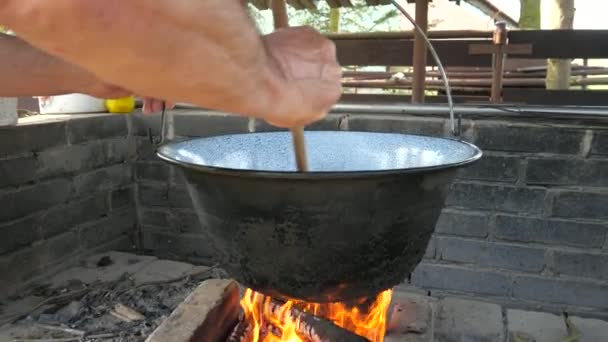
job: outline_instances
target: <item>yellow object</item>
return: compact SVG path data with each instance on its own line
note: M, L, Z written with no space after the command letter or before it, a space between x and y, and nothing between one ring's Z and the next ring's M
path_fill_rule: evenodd
M125 97L114 99L106 99L105 103L107 110L111 113L130 113L134 110L135 106L135 100L133 96Z

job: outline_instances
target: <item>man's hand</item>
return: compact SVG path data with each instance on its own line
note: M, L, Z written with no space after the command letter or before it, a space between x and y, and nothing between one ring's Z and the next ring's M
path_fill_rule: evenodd
M268 113L264 119L275 126L288 127L304 125L323 118L334 104L338 101L341 94L341 68L337 61L334 44L310 27L298 27L278 30L264 37L264 44L269 55L271 64L283 87L276 99L276 108Z

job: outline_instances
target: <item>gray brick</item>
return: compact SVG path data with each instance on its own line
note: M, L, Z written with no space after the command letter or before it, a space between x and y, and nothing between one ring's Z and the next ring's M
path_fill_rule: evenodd
M488 233L488 228L489 222L488 215L484 213L471 213L457 210L445 209L442 212L435 228L435 232L441 234L474 237L486 237Z
M133 125L133 134L139 136L147 138L150 129L153 135L158 135L160 131L161 121L161 117L160 113L148 114L135 113L131 115ZM170 111L173 113L174 111Z
M154 251L155 255L166 257L173 257L181 260L196 259L209 259L214 257L214 250L210 241L201 235L189 234L179 234L169 233L163 230L151 229L144 229L143 245L145 250Z
M389 116L385 115L355 115L348 118L348 126L350 131L366 131L377 132L400 133L444 137L445 125L446 120L437 118L421 117Z
M137 162L135 167L136 171L136 176L138 180L166 181L168 181L170 177L170 169L167 163L161 162Z
M198 217L196 213L192 211L186 210L180 210L182 211L175 212L177 228L180 232L185 233L192 233L205 234L206 230L205 229L200 222Z
M434 259L437 253L437 238L434 236L432 236L427 246L424 256L425 259Z
M183 185L187 183L183 170L181 168L172 166L168 166L172 169L173 169L173 176L172 181L174 184Z
M131 186L112 191L110 195L111 201L111 209L114 210L123 208L128 207L135 207L135 191L132 185Z
M172 225L171 222L172 222L171 215L168 211L164 210L154 210L146 209L142 210L141 217L141 222L143 225L152 226L162 227L168 229L170 229Z
M4 127L0 128L0 158L12 155L16 155L22 153L43 151L43 149L66 144L66 122L44 122L46 123L29 124L10 127Z
M554 253L555 271L559 274L569 275L604 280L608 280L608 254L597 254L562 251L555 251Z
M306 130L312 131L323 130L340 130L340 122L343 115L333 114L329 114L325 119L318 121L306 126ZM285 131L285 129L276 127L269 124L263 120L259 119L255 121L255 132Z
M559 185L596 186L608 186L608 160L592 159L582 160L584 159L529 159L527 169L527 177L526 181L528 184Z
M175 135L187 137L204 137L221 135L239 133L248 133L249 119L241 116L205 111L188 112L176 112L175 119Z
M477 136L474 142L482 149L487 150L517 152L551 153L566 154L578 154L582 149L582 144L585 131L580 129L556 127L544 127L521 124L512 124L504 122L488 122L478 121L476 124Z
M571 305L579 307L591 307L595 308L608 309L608 296L605 295L608 293L608 285L592 282L554 279L529 276L518 276L514 278L513 295L516 298L548 303Z
M89 195L101 191L105 191L118 188L130 184L132 179L132 175L131 166L128 164L120 164L109 167L103 169L99 169L91 172L80 174L74 178L75 196L80 197Z
M48 248L46 257L47 261L46 265L52 265L57 263L58 261L65 260L65 258L78 252L78 235L74 232L67 232L47 240L45 242Z
M109 207L106 194L98 194L82 200L75 201L61 206L55 207L48 211L41 214L38 224L41 228L42 237L47 238L69 230L80 224L98 219L109 214Z
M509 186L499 186L464 183L454 183L452 186L446 202L449 206L470 208L471 209L492 210L508 212L525 213L533 213L538 214L542 212L544 204L544 199L546 191L542 189L513 187Z
M139 185L139 200L141 205L145 207L169 207L168 184L143 184L143 183Z
M36 172L38 165L36 158L30 155L26 157L22 157L0 160L0 187L12 186L25 184L31 182L36 179Z
M595 155L608 155L608 131L599 131L595 132L593 140L591 149L591 153Z
M479 161L459 171L458 178L461 179L473 180L494 181L513 183L518 180L518 170L521 157L491 156L483 156Z
M104 231L105 235L106 242L114 240L120 236L125 235L131 237L136 233L137 221L137 217L136 213L135 208L125 208L120 210L112 212L111 216L109 217L110 221L106 226Z
M577 247L585 247L598 248L602 247L608 228L605 225L555 219L545 219L529 218L506 215L498 215L496 218L496 228L495 237L502 240L522 242L532 242Z
M99 141L93 141L87 143L75 145L59 147L45 150L38 154L38 158L40 165L37 174L40 178L44 178L68 174L84 170L90 170L105 165L107 160L105 152L105 148L103 142Z
M72 144L93 140L121 136L125 136L128 134L128 130L126 118L124 115L99 115L83 116L71 118L68 122L68 132L69 142Z
M142 160L161 161L156 154L156 148L147 138L141 137L136 138L137 152L137 160Z
M8 255L0 256L0 274L3 274L0 278L0 291L5 294L18 289L26 278L42 270L46 263L45 258L47 247L45 244L37 244L30 247L24 248Z
M439 237L437 247L440 260L477 265L487 267L506 269L519 271L534 272L540 272L544 266L544 250L540 249L481 241L457 238Z
M31 216L11 223L0 225L0 255L12 252L26 246L30 245L39 238L38 232L37 217L35 216Z
M579 218L602 219L608 219L608 197L608 193L594 193L586 192L564 191L557 194L555 199L552 212L555 217L572 217Z
M169 205L173 208L177 208L192 209L192 201L186 186L171 185L168 193Z
M608 339L608 321L604 320L575 317L571 317L571 321L574 326L581 332L581 342L587 342L604 341Z
M436 313L435 326L435 337L434 341L441 342L471 341L480 342L489 342L502 341L504 332L503 326L502 311L501 307L495 304L481 302L454 298L446 298L441 303Z
M412 275L412 283L416 286L427 288L448 290L488 295L505 296L509 295L510 281L507 275L503 273L473 269L461 266L437 264L426 263L422 262L415 270Z
M519 310L507 310L507 317L509 337L509 341L523 341L546 342L563 341L567 335L566 326L564 321L564 317L548 313L523 311Z
M137 155L137 140L131 137L127 138L119 138L109 139L104 141L104 154L106 157L106 163L113 164L134 160Z
M82 248L86 249L94 247L104 243L112 241L121 235L129 235L135 233L136 216L134 210L130 209L124 209L119 211L114 212L109 216L100 220L86 224L80 227L78 233L79 241Z
M67 201L70 197L72 191L71 182L66 179L56 179L49 181L11 191L0 192L0 205L2 209L0 212L0 221L5 221L20 218L35 212L49 208L55 205L61 204Z
M410 292L405 292L395 289L392 296L392 300L387 313L387 322L385 342L432 342L433 326L433 320L432 316L436 306L436 300L430 297Z
M47 240L40 241L30 247L22 249L14 253L0 257L0 274L3 274L0 278L0 290L5 294L7 289L15 290L15 284L23 284L24 281L47 270L48 266L52 265L54 266L72 256L78 251L78 241L74 233L68 232Z

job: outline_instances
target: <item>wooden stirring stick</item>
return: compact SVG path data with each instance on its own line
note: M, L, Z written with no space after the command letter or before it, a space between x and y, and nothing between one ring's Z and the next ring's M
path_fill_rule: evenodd
M308 168L303 127L296 127L291 129L292 138L294 147L298 171L303 172L308 171ZM284 28L288 27L289 25L285 0L271 0L271 7L273 15L275 29Z

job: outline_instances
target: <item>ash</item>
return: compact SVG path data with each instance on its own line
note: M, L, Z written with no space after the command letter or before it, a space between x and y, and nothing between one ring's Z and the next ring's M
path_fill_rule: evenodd
M148 257L116 252L112 252L90 258L82 265L61 273L51 279L46 283L36 285L0 304L0 341L22 341L40 339L51 342L56 341L108 341L135 342L144 341L203 280L214 278L226 278L225 272L216 267L206 267Z

